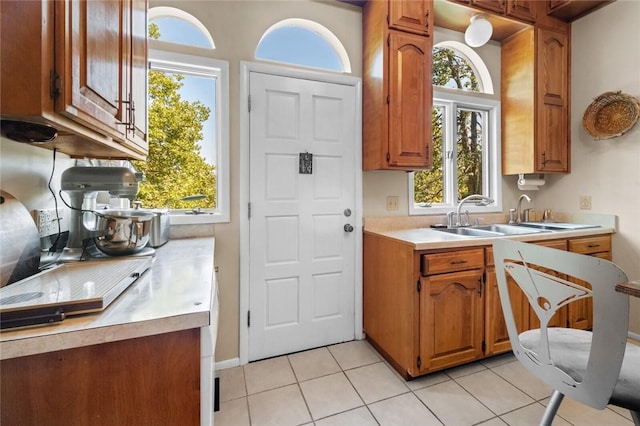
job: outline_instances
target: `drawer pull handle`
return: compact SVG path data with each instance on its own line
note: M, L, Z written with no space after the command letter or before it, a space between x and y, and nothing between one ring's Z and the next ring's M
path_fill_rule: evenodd
M600 247L600 244L590 244L589 243L588 248L595 248Z
M451 261L450 264L454 265L458 265L467 263L467 261L465 260L453 260L455 261Z

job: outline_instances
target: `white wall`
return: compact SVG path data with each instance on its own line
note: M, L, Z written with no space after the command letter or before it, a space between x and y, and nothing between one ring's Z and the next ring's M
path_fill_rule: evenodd
M640 99L640 36L638 30L638 20L640 16L640 2L632 0L618 0L574 22L572 28L572 74L571 95L572 174L550 177L544 190L539 192L537 201L560 211L579 212L579 195L592 195L592 213L614 214L618 216L618 233L613 236L613 260L625 270L630 279L640 279L640 124L636 124L626 135L612 139L595 141L582 127L582 116L593 99L604 92L620 90ZM630 327L633 332L640 334L640 299L632 298L632 310Z
M9 193L25 205L30 212L35 209L50 208L54 207L53 197L47 188L53 165L53 151L40 148L6 139L0 137L0 189ZM51 185L57 195L60 188L60 177L63 170L73 165L74 161L64 154L56 153L55 171ZM59 207L63 207L60 203Z

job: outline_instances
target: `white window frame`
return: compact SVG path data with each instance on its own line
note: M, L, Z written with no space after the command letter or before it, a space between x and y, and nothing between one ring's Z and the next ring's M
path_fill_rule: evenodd
M476 109L484 112L483 122L489 124L484 139L485 144L482 149L483 179L483 194L493 199L494 203L485 207L476 206L471 202L464 207L471 213L494 212L502 212L501 156L500 101L493 99L488 95L468 92L461 93L457 90L434 87L433 102L434 106L443 106L451 112L445 117L443 132L443 142L448 149L443 150L443 156L448 151L454 152L452 160L443 162L444 168L444 180L445 202L424 206L414 203L414 172L408 173L409 215L442 215L456 208L458 204L457 195L456 162L454 146L456 142L454 138L456 133L456 111L457 107Z
M217 162L216 167L216 209L201 209L206 214L186 214L186 209L170 209L170 221L172 225L221 223L230 222L230 189L229 166L229 65L227 61L197 55L173 52L168 50L153 48L149 50L149 69L212 77L217 79L216 94L216 155ZM159 47L164 43L157 41L153 44Z

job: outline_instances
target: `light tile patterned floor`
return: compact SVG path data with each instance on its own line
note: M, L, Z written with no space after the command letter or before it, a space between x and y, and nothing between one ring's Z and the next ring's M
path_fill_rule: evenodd
M404 381L366 341L354 341L265 360L216 372L220 378L221 410L215 414L215 426L287 426L304 425L327 426L419 426L444 425L459 426L480 424L484 426L513 425L538 425L551 390L527 372L511 354L503 355L428 375L409 382ZM629 412L614 407L599 412L565 398L553 426L618 425L633 426Z

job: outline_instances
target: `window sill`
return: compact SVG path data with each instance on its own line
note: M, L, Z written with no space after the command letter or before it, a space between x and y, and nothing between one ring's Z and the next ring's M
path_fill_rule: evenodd
M211 224L220 223L228 223L229 221L228 215L226 216L220 213L187 214L181 213L170 213L170 226L179 225Z

